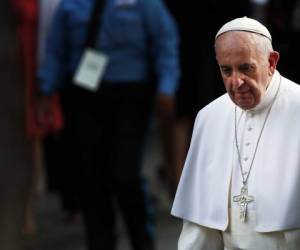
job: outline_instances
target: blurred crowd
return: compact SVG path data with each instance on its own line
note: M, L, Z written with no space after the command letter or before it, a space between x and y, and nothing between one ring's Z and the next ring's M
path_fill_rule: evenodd
M15 221L15 228L1 238L0 245L4 242L13 250L21 249L17 239L34 236L39 231L36 227L35 204L38 195L41 178L46 178L46 189L58 195L66 223L76 223L82 219L85 230L87 250L114 250L117 243L117 235L115 227L116 207L121 211L133 250L155 250L155 204L142 169L145 150L152 126L157 126L163 151L163 160L158 167L157 178L164 183L171 201L175 194L190 141L194 118L199 110L221 94L225 93L214 54L214 35L223 23L236 17L247 16L255 18L267 26L274 37L274 49L280 52L281 56L278 69L294 82L300 82L300 73L297 62L300 55L300 0L258 0L185 2L176 0L11 0L1 2L1 27L3 38L0 43L1 65L8 72L1 89L1 122L0 133L3 138L1 148L1 171L14 165L21 166L15 170L27 178L15 197L9 193L1 195L0 218L7 215L8 210L19 215ZM83 61L83 54L90 52L108 61L106 65L91 65L104 70L96 89L90 90L85 83L74 84L74 77ZM19 200L18 211L12 209L14 199ZM17 177L12 173L2 176L3 180ZM24 133L19 134L8 129L10 125ZM3 191L10 188L8 182L3 181ZM0 228L6 228L5 220L0 220ZM24 121L25 127L17 126Z

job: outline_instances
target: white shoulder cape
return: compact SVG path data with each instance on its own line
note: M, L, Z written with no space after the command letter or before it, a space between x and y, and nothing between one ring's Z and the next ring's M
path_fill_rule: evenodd
M228 213L229 191L231 178L234 135L234 105L226 93L204 108L197 115L190 147L184 167L171 212L175 216L211 228L219 229L224 231L228 225ZM296 228L300 228L300 86L282 77L282 82L279 94L273 106L261 140L259 149L256 156L257 174L256 178L258 193L256 199L256 211L257 215L256 232L268 232Z

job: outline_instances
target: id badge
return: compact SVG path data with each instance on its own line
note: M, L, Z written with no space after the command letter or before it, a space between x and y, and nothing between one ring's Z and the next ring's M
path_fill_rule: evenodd
M98 90L106 68L108 63L108 56L96 50L92 49L86 49L83 53L83 54L78 67L74 75L73 81L75 85L79 86L86 89L94 92Z

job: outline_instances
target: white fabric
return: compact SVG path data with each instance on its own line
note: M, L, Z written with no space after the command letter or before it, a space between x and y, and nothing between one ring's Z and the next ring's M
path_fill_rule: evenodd
M224 250L224 246L221 232L220 231L208 228L192 223L188 221L184 221L182 231L179 238L178 245L178 250Z
M234 136L234 106L227 93L199 111L195 123L191 144L171 212L175 216L185 219L200 225L225 231L228 225L229 190L232 173L232 163ZM255 174L251 178L255 178L255 205L257 216L255 231L260 232L269 232L296 228L300 228L300 148L300 86L282 77L281 89L270 114L261 139L254 164ZM273 78L277 78L278 74L277 70Z
M249 203L248 209L255 209L256 185L256 175L257 169L255 165L255 158L253 166L250 171L250 167L253 158L255 149L258 139L261 130L268 111L272 102L273 102L280 83L280 74L275 74L270 83L267 90L265 95L260 103L254 108L250 110L245 111L237 107L237 117L238 145L245 177L250 172L248 180L248 195L254 195L254 202ZM240 194L241 189L243 180L242 179L241 172L238 159L238 156L235 143L234 142L233 151L233 161L232 166L233 166L231 194L231 202L229 206L235 208L239 207L237 203L232 202L233 201L232 197Z
M244 31L256 33L260 34L266 37L271 40L272 40L271 34L265 26L256 20L251 18L245 17L241 17L243 18L237 18L224 24L217 33L215 38L217 39L219 36L226 32L231 31Z
M247 221L243 223L240 221L238 209L230 209L229 215L230 221L229 226L226 231L222 233L224 242L224 246L228 249L234 249L257 250L287 250L287 246L284 234L282 231L278 232L264 233L255 232L254 230L256 219L256 213L252 210L248 211Z
M241 222L238 215L238 211L230 211L230 227L224 232L201 226L185 220L184 219L182 231L179 238L178 245L178 250L225 250L234 250L238 249L247 250L299 250L300 233L300 229L267 233L258 233L253 230L255 225L256 215L254 211L249 212L249 218L245 224Z

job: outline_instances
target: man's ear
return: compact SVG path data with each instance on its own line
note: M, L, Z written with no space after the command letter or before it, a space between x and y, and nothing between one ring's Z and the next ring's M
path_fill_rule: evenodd
M269 74L270 76L273 75L274 71L275 72L277 65L278 62L280 57L279 53L276 51L272 51L271 53L270 51L269 60Z

